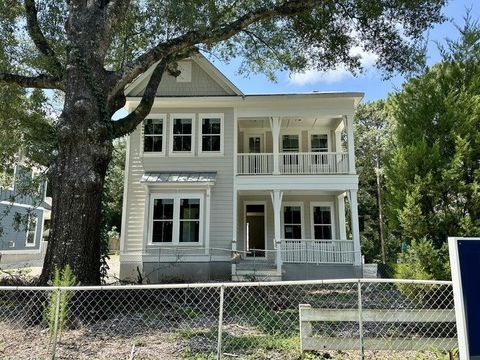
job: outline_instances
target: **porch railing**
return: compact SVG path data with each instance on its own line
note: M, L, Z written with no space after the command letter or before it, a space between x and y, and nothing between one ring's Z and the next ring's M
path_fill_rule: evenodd
M283 263L310 263L319 264L323 263L340 264L353 264L354 260L354 255L353 240L336 240L292 239L284 239L281 243L281 255Z
M348 153L343 153L312 152L308 153L280 153L279 158L280 173L285 174L331 174L348 173Z
M238 163L237 161L238 174L271 174L273 171L273 153L245 153L243 154L238 154Z
M311 152L307 153L279 153L279 174L341 174L349 172L348 159L348 154L339 152ZM263 174L273 174L274 153L244 153L238 155L238 160L237 164L238 170L238 174L248 175Z

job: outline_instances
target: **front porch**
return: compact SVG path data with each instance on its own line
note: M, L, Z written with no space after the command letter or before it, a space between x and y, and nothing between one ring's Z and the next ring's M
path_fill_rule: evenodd
M347 237L345 205L346 198L350 203L351 211L347 215L352 229L358 229L358 218L356 212L356 190L342 191L302 191L258 190L256 191L239 191L237 197L237 232L233 250L237 252L237 257L232 267L232 279L237 280L244 280L253 276L256 279L278 280L296 277L295 272L311 272L315 269L323 269L331 274L338 270L343 274L347 274L346 269L360 266L360 246L358 230ZM316 274L315 279L322 275Z

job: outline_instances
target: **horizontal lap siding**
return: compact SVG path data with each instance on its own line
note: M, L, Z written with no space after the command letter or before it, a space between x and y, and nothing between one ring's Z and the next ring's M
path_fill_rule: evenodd
M0 237L0 250L5 251L33 250L38 249L42 238L43 216L43 211L38 209L32 211L32 214L36 216L37 220L35 246L25 247L26 239L26 229L24 223L19 224L19 232L14 228L15 214L26 215L28 210L27 208L6 204L0 204L0 224L1 228ZM9 248L9 242L13 242L15 243L15 248Z
M145 171L168 171L177 172L182 171L217 172L216 183L211 189L210 228L210 242L209 247L231 249L233 218L233 151L234 117L232 108L174 108L162 109L154 108L151 113L171 114L176 113L224 113L224 155L211 157L203 156L198 156L198 135L200 130L198 116L195 122L195 156L182 157L176 156L168 156L168 150L166 156L151 157L141 159L140 154L141 139L140 126L130 137L130 163L128 175L128 190L126 208L125 251L130 252L143 251L146 247L144 239L144 234L146 227L144 223L145 215L145 205L148 193L144 185L140 184L140 179ZM170 115L165 128L164 147L169 150ZM204 249L192 250L188 253L204 253ZM150 253L158 253L158 250L150 249ZM179 187L178 191L183 191Z

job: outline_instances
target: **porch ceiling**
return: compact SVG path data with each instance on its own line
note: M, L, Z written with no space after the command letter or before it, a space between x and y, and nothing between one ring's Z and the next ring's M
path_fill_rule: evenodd
M285 190L281 192L283 192L284 196L303 196L326 195L331 195L338 196L346 192L343 191L333 191L311 190ZM238 190L238 196L256 196L260 195L265 196L270 196L271 190Z
M318 117L286 117L282 119L281 129L297 129L301 128L306 129L313 129L317 127L336 128L339 126L342 121L341 117L326 118ZM268 117L253 117L251 118L238 118L239 122L238 122L240 130L256 128L270 128L270 121Z

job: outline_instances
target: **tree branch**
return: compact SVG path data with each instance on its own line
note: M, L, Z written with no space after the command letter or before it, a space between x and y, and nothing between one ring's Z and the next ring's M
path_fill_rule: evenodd
M37 76L30 77L16 74L4 73L0 73L0 84L14 84L26 88L52 89L64 90L64 85L61 79L44 74L41 74Z
M38 20L38 11L35 4L35 0L24 0L24 4L26 12L27 28L30 37L39 51L50 60L52 67L54 71L54 75L61 76L63 68L53 50L48 43L39 25Z
M203 30L199 30L191 31L175 38L158 44L148 51L140 56L127 66L127 70L121 75L120 79L110 92L109 97L114 97L138 76L145 71L162 57L169 56L175 54L200 43L213 43L228 39L254 23L277 16L294 16L313 8L323 2L323 0L289 0L291 1L282 2L278 5L271 7L262 7L247 13L230 23L215 27L208 27Z
M150 111L154 101L159 84L170 60L167 58L163 58L156 66L152 74L146 87L140 103L133 112L123 118L113 122L113 134L115 138L125 135L133 131L139 123L143 121Z

